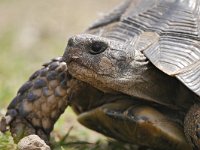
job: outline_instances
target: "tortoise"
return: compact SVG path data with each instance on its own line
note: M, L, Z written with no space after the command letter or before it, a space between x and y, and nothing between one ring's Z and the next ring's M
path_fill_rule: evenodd
M62 57L54 58L50 62L43 65L43 68L35 72L29 79L19 90L17 95L8 106L6 117L2 121L6 122L10 127L12 134L16 141L26 135L32 134L36 134L48 142L49 135L53 128L55 122L64 111L67 106L71 106L78 116L78 121L85 126L109 137L122 141L148 147L153 149L172 150L196 150L200 149L200 81L199 75L200 71L200 2L196 0L125 0L108 14L98 20L82 34L73 36L69 40L65 51Z

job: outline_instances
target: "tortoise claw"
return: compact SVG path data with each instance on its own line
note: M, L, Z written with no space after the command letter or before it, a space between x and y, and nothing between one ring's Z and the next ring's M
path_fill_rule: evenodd
M25 119L21 117L16 117L12 122L11 124L10 122L10 130L12 134L14 140L17 144L23 137L25 137L29 135L35 135L35 134L39 136L41 138L48 144L49 144L49 134L45 133L42 129L36 128L30 123Z
M5 132L7 131L7 125L8 125L5 117L2 117L0 123L0 131L4 133Z
M13 138L16 143L18 143L22 138L31 134L36 134L36 131L33 126L24 119L25 118L20 117L16 117L12 122L13 123L8 124L10 125L10 130L12 134Z

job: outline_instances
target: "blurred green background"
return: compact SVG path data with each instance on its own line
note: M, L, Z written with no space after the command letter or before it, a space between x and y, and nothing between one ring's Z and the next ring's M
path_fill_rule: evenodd
M0 0L0 107L1 113L5 113L6 107L15 95L18 89L28 78L35 70L39 69L44 62L48 62L53 57L61 56L63 53L69 37L75 34L81 33L96 19L102 15L102 12L107 12L121 1L119 0L33 0ZM62 149L62 145L64 149L129 149L128 145L124 146L118 143L110 142L105 144L101 139L105 139L106 138L79 125L76 121L76 117L70 109L68 109L55 125L55 128L52 134L53 141L57 144L54 149ZM9 135L5 136L0 133L0 149L14 149L5 142L10 142ZM73 128L70 132L70 137L67 137L64 143L60 142L62 138L69 130L73 125ZM93 144L87 144L82 141L86 141Z

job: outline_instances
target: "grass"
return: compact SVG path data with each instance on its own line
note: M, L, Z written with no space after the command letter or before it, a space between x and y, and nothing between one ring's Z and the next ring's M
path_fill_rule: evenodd
M9 132L4 133L6 134L0 133L0 149L3 150L13 150L17 149L17 145L15 144L14 143L12 138Z
M6 113L6 107L15 95L18 89L28 78L35 70L40 68L43 63L54 57L62 55L68 38L72 35L80 33L86 29L91 22L93 22L100 12L104 12L107 11L120 1L118 0L100 0L86 0L82 1L76 0L42 0L44 1L35 0L34 3L30 0L9 1L4 0L0 0L0 63L0 113ZM107 149L124 150L133 149L132 146L110 140L95 132L88 130L77 123L75 114L69 108L56 124L51 137L52 137L53 149L58 150L90 150ZM16 149L16 145L13 142L9 132L5 134L0 133L0 150L12 150ZM66 130L64 133L62 129Z

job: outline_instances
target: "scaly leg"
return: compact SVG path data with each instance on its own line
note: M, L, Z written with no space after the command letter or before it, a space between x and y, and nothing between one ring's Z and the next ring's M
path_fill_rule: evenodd
M46 141L48 141L50 132L52 131L54 124L59 117L64 111L68 105L67 98L68 94L70 90L69 85L71 81L71 77L68 73L66 63L62 61L62 57L54 59L49 63L45 63L43 68L35 72L30 78L19 90L16 96L10 104L7 109L8 109L5 119L2 120L1 125L1 130L5 130L5 127L2 127L3 123L9 124L11 132L14 138L15 142L17 142L23 137L32 134L36 134Z
M184 125L184 129L187 139L191 145L192 145L194 150L199 150L200 148L200 104L196 104L192 106L187 114L185 118Z

